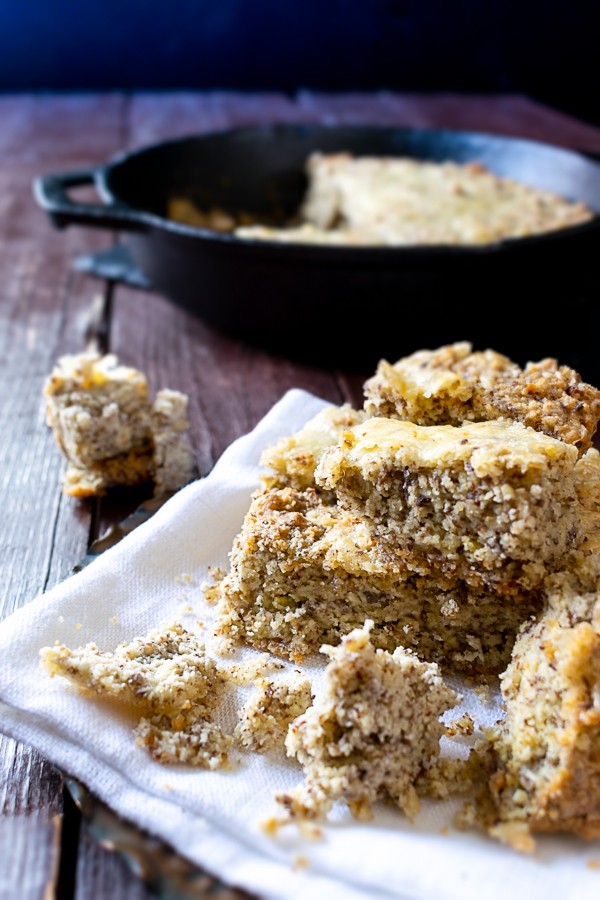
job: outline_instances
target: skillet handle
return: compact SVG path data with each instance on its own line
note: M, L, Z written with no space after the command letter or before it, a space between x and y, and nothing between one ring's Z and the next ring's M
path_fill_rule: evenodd
M72 224L78 224L107 229L134 231L143 231L148 229L149 225L146 214L117 204L107 205L78 202L71 199L68 192L73 187L96 184L95 169L88 169L61 173L50 174L36 178L33 183L33 193L38 204L48 215L55 227L61 229Z

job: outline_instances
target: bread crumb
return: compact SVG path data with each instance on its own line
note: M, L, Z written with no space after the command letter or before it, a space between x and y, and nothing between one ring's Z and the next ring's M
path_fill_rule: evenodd
M58 674L68 679L84 692L116 701L132 713L138 721L134 731L138 744L148 749L154 759L162 763L181 762L212 769L229 765L228 752L234 741L212 722L212 717L226 688L226 679L214 662L205 653L204 645L180 624L176 623L152 631L143 637L119 644L113 651L101 651L93 642L73 651L58 642L52 647L44 647L40 652L41 663L53 676Z
M470 713L466 712L460 717L450 722L446 725L446 734L448 737L459 736L468 736L473 735L475 725L473 717Z
M262 753L273 749L278 746L283 747L289 725L309 707L313 699L310 680L297 677L280 681L264 678L258 679L255 691L239 713L239 721L234 733L235 741L244 749Z

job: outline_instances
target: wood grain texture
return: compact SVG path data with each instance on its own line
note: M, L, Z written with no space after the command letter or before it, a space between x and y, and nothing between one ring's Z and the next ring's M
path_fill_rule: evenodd
M64 462L44 421L43 383L59 354L81 350L91 301L98 287L70 270L74 255L100 248L107 237L78 230L55 234L32 198L31 179L37 174L85 165L119 146L121 98L41 98L27 97L0 97L0 269L2 276L0 311L0 478L3 512L0 523L0 618L7 615L65 577L88 545L91 509L66 501L59 488ZM0 737L0 859L9 861L0 875L1 897L40 898L55 882L58 869L62 806L62 781L54 769L33 750L4 736Z
M518 135L600 153L600 130L520 97L463 97L452 94L422 96L381 91L376 94L331 95L303 92L294 98L276 94L192 93L119 95L0 96L0 268L3 286L0 304L0 480L4 511L0 528L0 618L63 579L86 551L89 540L132 511L148 492L135 491L97 503L81 502L62 496L59 485L64 463L44 422L43 382L58 354L83 350L97 299L105 288L99 280L72 271L73 258L112 244L113 235L80 227L56 233L32 200L31 179L36 175L103 163L115 153L172 137L267 121L376 122L386 124L468 128ZM362 382L370 373L335 371L298 364L286 357L284 335L279 357L217 332L162 297L118 286L115 290L107 332L108 346L125 362L147 373L152 392L167 386L188 393L191 437L201 475L207 474L226 447L253 426L289 388L302 388L334 403L362 404ZM0 736L0 859L11 859L0 875L0 897L51 897L59 872L63 782L57 772L31 749ZM76 898L144 900L150 895L122 860L90 840L84 829L63 863L72 867L62 878Z

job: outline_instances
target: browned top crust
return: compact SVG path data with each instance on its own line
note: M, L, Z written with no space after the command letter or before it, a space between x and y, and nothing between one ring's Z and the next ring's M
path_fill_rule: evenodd
M465 341L441 347L435 350L420 350L391 364L382 359L374 376L365 383L365 409L369 415L385 416L408 420L421 425L456 424L466 420L477 421L505 418L517 421L555 438L576 446L581 456L591 446L600 418L600 389L583 381L577 371L550 358L528 363L522 368L507 357L490 349L473 352L471 343Z

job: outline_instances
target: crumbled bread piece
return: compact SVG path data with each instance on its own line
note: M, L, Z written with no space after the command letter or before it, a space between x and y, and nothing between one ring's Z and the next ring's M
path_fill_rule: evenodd
M419 796L426 796L436 799L446 799L452 796L471 793L480 780L479 767L473 767L473 756L471 752L466 758L440 757L434 760L431 764L418 778L416 785L416 789Z
M513 826L520 826L518 844L525 831L566 831L591 839L600 837L600 643L600 597L599 593L576 595L564 586L549 595L546 611L538 620L524 627L514 646L511 663L501 677L501 687L507 713L490 739L496 758L496 770L489 781L495 808L487 825L493 835L512 843Z
M179 763L211 769L230 768L229 752L233 744L232 737L224 733L220 727L211 721L201 720L187 723L182 730L177 730L168 716L156 716L149 719L142 718L135 730L138 744L147 748L154 759L161 763Z
M524 369L506 357L490 349L473 353L471 343L464 341L431 350L420 350L391 364L382 359L376 372L365 384L365 410L371 415L397 418L424 425L459 424L464 421L483 421L501 418L518 421L541 432L575 446L581 455L590 448L600 417L600 389L584 382L576 371L550 358L528 363Z
M474 673L498 673L509 663L510 651L518 626L541 607L542 597L536 591L502 594L488 587L475 587L437 572L424 576L410 572L383 542L375 538L363 520L326 501L314 491L297 492L290 489L262 491L255 496L232 549L229 574L216 586L219 595L217 633L233 641L301 661L306 654L317 653L322 643L338 643L340 636L363 624L367 617L375 622L371 638L375 646L392 651L400 644L415 649L421 657L458 671Z
M310 682L307 678L300 678L276 681L272 679L263 678L258 681L256 690L240 711L240 717L234 735L239 745L245 749L260 752L266 752L278 746L283 747L288 727L292 721L306 711L313 699Z
M475 584L483 583L511 592L516 584L528 590L539 586L549 570L559 568L568 553L582 541L584 535L579 523L574 471L578 456L576 448L515 422L501 420L455 425L423 426L387 418L374 417L342 433L338 443L325 451L314 475L317 485L336 494L339 504L369 521L377 538L387 542L411 570L427 575L434 571Z
M213 715L226 686L226 678L204 651L204 645L181 625L176 623L171 626L154 630L143 637L119 644L114 651L100 651L93 642L74 650L58 643L54 646L41 648L41 663L51 674L64 676L84 691L116 701L140 719L135 731L140 743L147 746L154 758L161 762L179 761L210 768L227 764L227 752L233 741L212 722Z
M153 404L150 396L146 377L136 369L119 364L115 356L90 352L60 357L42 391L46 399L46 420L68 464L63 481L63 492L78 497L101 496L113 487L137 485L154 480L156 494L177 489L194 477L195 465L187 436L188 424L186 415L187 399L183 394L166 390L158 393Z
M341 406L329 406L315 416L299 431L288 437L284 437L263 451L260 462L269 471L262 476L263 485L267 488L278 488L291 487L299 491L314 486L314 472L324 451L330 446L336 443L341 432L363 421L366 417L366 412L354 410L348 403Z
M190 480L194 471L195 463L192 449L186 437L189 426L187 414L188 397L181 393L167 388L157 392L151 411L151 426L154 448L154 471L155 493L160 494L175 491Z
M373 623L367 619L363 628L354 630L336 647L324 646L321 650L329 656L324 686L313 705L290 726L286 740L287 754L299 760L304 769L305 783L293 792L277 798L292 818L307 819L325 817L336 800L346 802L356 818L371 818L371 805L379 799L390 799L410 816L419 809L414 783L439 755L441 735L445 732L439 717L461 698L442 682L437 665L420 662L414 654L398 646L393 654L374 648L369 638Z

